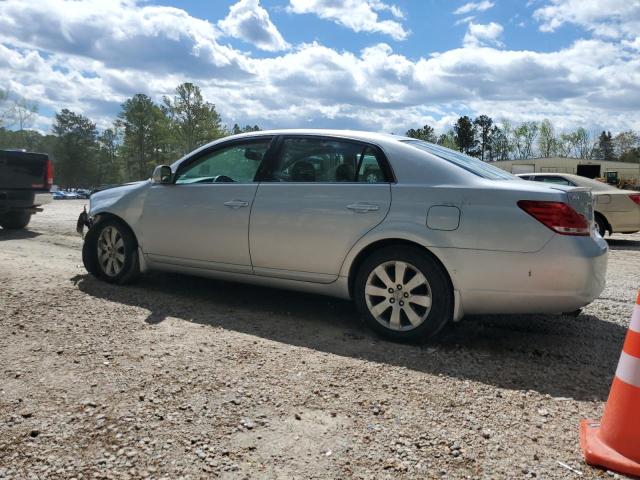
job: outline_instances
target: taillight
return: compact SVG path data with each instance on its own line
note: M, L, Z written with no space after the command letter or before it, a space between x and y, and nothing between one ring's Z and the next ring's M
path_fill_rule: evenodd
M53 183L53 163L51 159L47 158L45 168L45 185L44 185L46 189L50 189L52 187Z
M585 236L590 235L590 230L589 223L585 217L577 212L570 206L566 203L549 201L538 201L520 200L517 205L527 213L546 226L557 233L564 235Z
M633 202L639 205L640 205L640 194L632 194L628 196Z

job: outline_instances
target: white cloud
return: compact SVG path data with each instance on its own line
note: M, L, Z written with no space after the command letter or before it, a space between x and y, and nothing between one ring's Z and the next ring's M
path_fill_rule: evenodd
M475 15L470 15L465 17L464 17L457 20L454 24L454 25L467 24L471 22L475 19Z
M488 0L484 0L479 2L469 2L456 9L453 13L457 15L462 15L467 14L471 12L480 12L485 11L493 7L494 3Z
M489 24L477 24L470 22L468 26L468 29L463 40L464 46L475 46L486 45L503 46L502 42L499 39L503 31L503 27L499 24L491 21Z
M534 18L540 22L540 31L551 32L567 23L578 25L599 36L614 38L624 37L633 38L640 35L640 2L636 0L550 0L546 6L534 10Z
M0 85L17 95L37 100L43 112L67 108L91 117L103 129L116 117L121 102L141 91L158 101L182 82L191 81L201 86L205 97L214 103L226 122L274 127L320 127L353 128L399 133L427 122L444 130L460 114L484 114L518 121L551 118L559 129L579 126L617 130L636 128L640 121L640 55L636 41L616 41L605 38L578 41L566 48L555 52L515 51L491 46L500 36L495 27L474 24L468 31L476 39L462 47L415 59L396 53L388 44L374 44L358 52L338 51L318 43L303 44L265 59L220 44L218 27L180 10L121 1L117 9L107 2L84 3L44 0L37 5L9 0L0 3ZM37 17L37 24L26 20Z
M239 0L236 4L232 5L226 18L218 22L218 26L226 35L246 41L265 51L277 51L289 49L291 47L284 39L276 27L270 20L268 12L259 4L259 0Z
M8 40L15 44L39 48L47 51L87 57L119 67L152 70L163 73L173 66L185 72L214 74L222 76L239 75L246 69L246 59L235 50L218 42L221 33L208 21L192 17L185 11L177 8L148 5L139 6L132 0L115 0L106 2L101 0L70 1L66 0L40 0L36 2L25 2L18 0L0 1L0 41Z
M378 13L386 11L390 12L395 18L400 19L404 18L400 9L394 5L390 5L379 0L290 0L288 11L298 14L304 14L308 13L315 14L324 19L331 20L356 32L372 32L386 34L397 40L405 40L410 33L396 20L380 20Z

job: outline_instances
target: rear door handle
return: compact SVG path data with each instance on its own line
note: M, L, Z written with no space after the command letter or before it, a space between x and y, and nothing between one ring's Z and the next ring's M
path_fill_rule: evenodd
M358 213L366 213L372 211L376 211L380 209L379 205L364 203L353 203L355 204L350 204L345 207L349 209Z
M235 209L246 207L250 204L249 203L245 201L239 200L235 199L237 200L233 200L225 202L224 201L224 205Z

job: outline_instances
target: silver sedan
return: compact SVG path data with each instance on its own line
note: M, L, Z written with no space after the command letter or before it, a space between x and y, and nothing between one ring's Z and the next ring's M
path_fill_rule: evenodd
M126 283L147 270L171 271L353 299L367 324L390 339L405 340L434 336L447 322L460 320L465 314L508 313L557 313L577 310L595 299L604 288L608 246L594 227L592 197L588 189L527 182L473 158L439 146L404 137L363 132L318 130L259 131L224 138L203 146L169 166L157 166L151 179L98 192L91 196L87 236L83 248L83 262L90 273L108 282Z

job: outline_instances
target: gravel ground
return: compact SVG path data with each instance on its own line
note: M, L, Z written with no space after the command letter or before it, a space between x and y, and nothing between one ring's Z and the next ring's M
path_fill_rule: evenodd
M640 235L612 237L607 289L577 318L558 316L486 316L466 318L433 343L413 347L381 341L358 321L351 303L334 299L169 274L148 274L133 286L112 286L88 276L80 261L81 239L74 233L75 219L85 201L59 201L46 206L25 232L0 232L0 478L323 478L611 478L613 474L584 465L577 437L580 418L601 416L631 313L640 271Z

